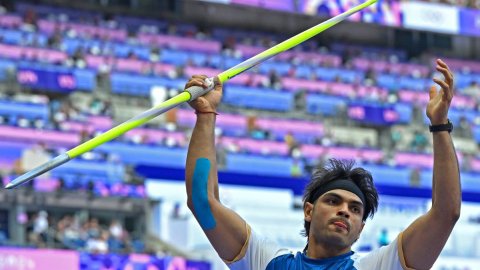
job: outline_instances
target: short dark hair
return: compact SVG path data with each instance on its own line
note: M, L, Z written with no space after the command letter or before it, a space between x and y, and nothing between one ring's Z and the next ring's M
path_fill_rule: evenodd
M346 160L342 161L337 159L329 159L325 166L317 168L313 173L310 181L306 187L303 197L303 204L304 208L307 202L312 203L318 198L314 198L316 191L325 184L340 179L347 179L353 181L361 190L365 197L365 206L363 218L363 222L369 217L373 217L378 207L378 194L373 182L372 174L366 170L359 167L355 167L355 161L351 160ZM304 221L304 230L302 231L302 235L308 237L310 226L310 222Z

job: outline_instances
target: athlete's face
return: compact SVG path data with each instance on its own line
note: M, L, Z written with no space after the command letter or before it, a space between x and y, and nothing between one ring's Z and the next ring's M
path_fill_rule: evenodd
M314 204L306 203L304 210L305 220L310 222L309 239L309 244L320 245L337 249L344 249L349 250L351 246L358 238L364 226L362 218L364 213L364 207L359 197L353 193L342 189L336 189L325 193L316 200Z

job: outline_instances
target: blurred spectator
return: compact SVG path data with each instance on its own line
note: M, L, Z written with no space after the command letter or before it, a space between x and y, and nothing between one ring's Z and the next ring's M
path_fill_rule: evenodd
M388 235L388 230L385 228L383 228L380 232L379 236L378 237L378 244L381 248L381 246L385 246L389 244L390 243Z
M473 155L469 154L464 154L460 166L461 171L467 173L472 171L472 165Z
M46 144L41 142L34 145L30 148L25 149L22 153L20 160L20 167L22 172L29 171L44 163L49 161L51 157L50 153L47 151ZM48 172L38 177L42 178L46 178L49 176Z
M300 163L298 159L293 159L292 164L290 168L290 173L292 177L301 177L302 175L302 169L300 165Z
M298 143L297 141L293 135L293 133L289 131L284 137L284 141L286 144L288 148L288 155L291 156L294 149L298 147Z
M459 121L458 126L455 131L455 135L464 138L472 138L472 130L470 124L465 116L461 116Z
M108 246L107 239L108 241L108 232L104 231L102 231L99 235L89 238L86 243L86 247L85 248L87 252L94 253L101 253L103 254L108 252L109 251Z
M414 168L412 168L410 172L409 183L411 187L419 187L421 182L421 172L420 168L416 167Z
M217 168L220 170L222 170L226 168L227 162L227 151L226 149L221 142L221 137L220 137L215 140L216 146L216 154Z
M480 87L477 81L472 81L468 87L464 88L462 92L467 95L475 99L476 103L480 101Z
M422 132L418 130L417 129L414 133L414 135L410 143L410 150L416 152L424 152L426 149L429 143L427 138L425 134Z
M33 229L31 234L30 235L30 241L34 244L39 247L44 247L46 246L48 230L49 229L48 214L47 212L42 210L33 218Z

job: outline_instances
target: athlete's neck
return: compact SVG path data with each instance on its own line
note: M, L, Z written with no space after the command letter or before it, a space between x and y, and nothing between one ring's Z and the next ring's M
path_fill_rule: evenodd
M306 255L308 258L315 259L323 259L330 258L345 254L351 251L351 247L350 246L346 247L338 247L330 244L330 245L315 243L313 242L315 241L309 241L307 250L306 251Z

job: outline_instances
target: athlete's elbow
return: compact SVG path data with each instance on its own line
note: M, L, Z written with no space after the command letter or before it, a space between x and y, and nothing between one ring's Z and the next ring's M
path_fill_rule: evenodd
M218 201L212 194L208 194L205 196L188 196L187 201L187 207L189 208L191 212L195 214L195 209L202 209L211 208L213 204L218 203Z

